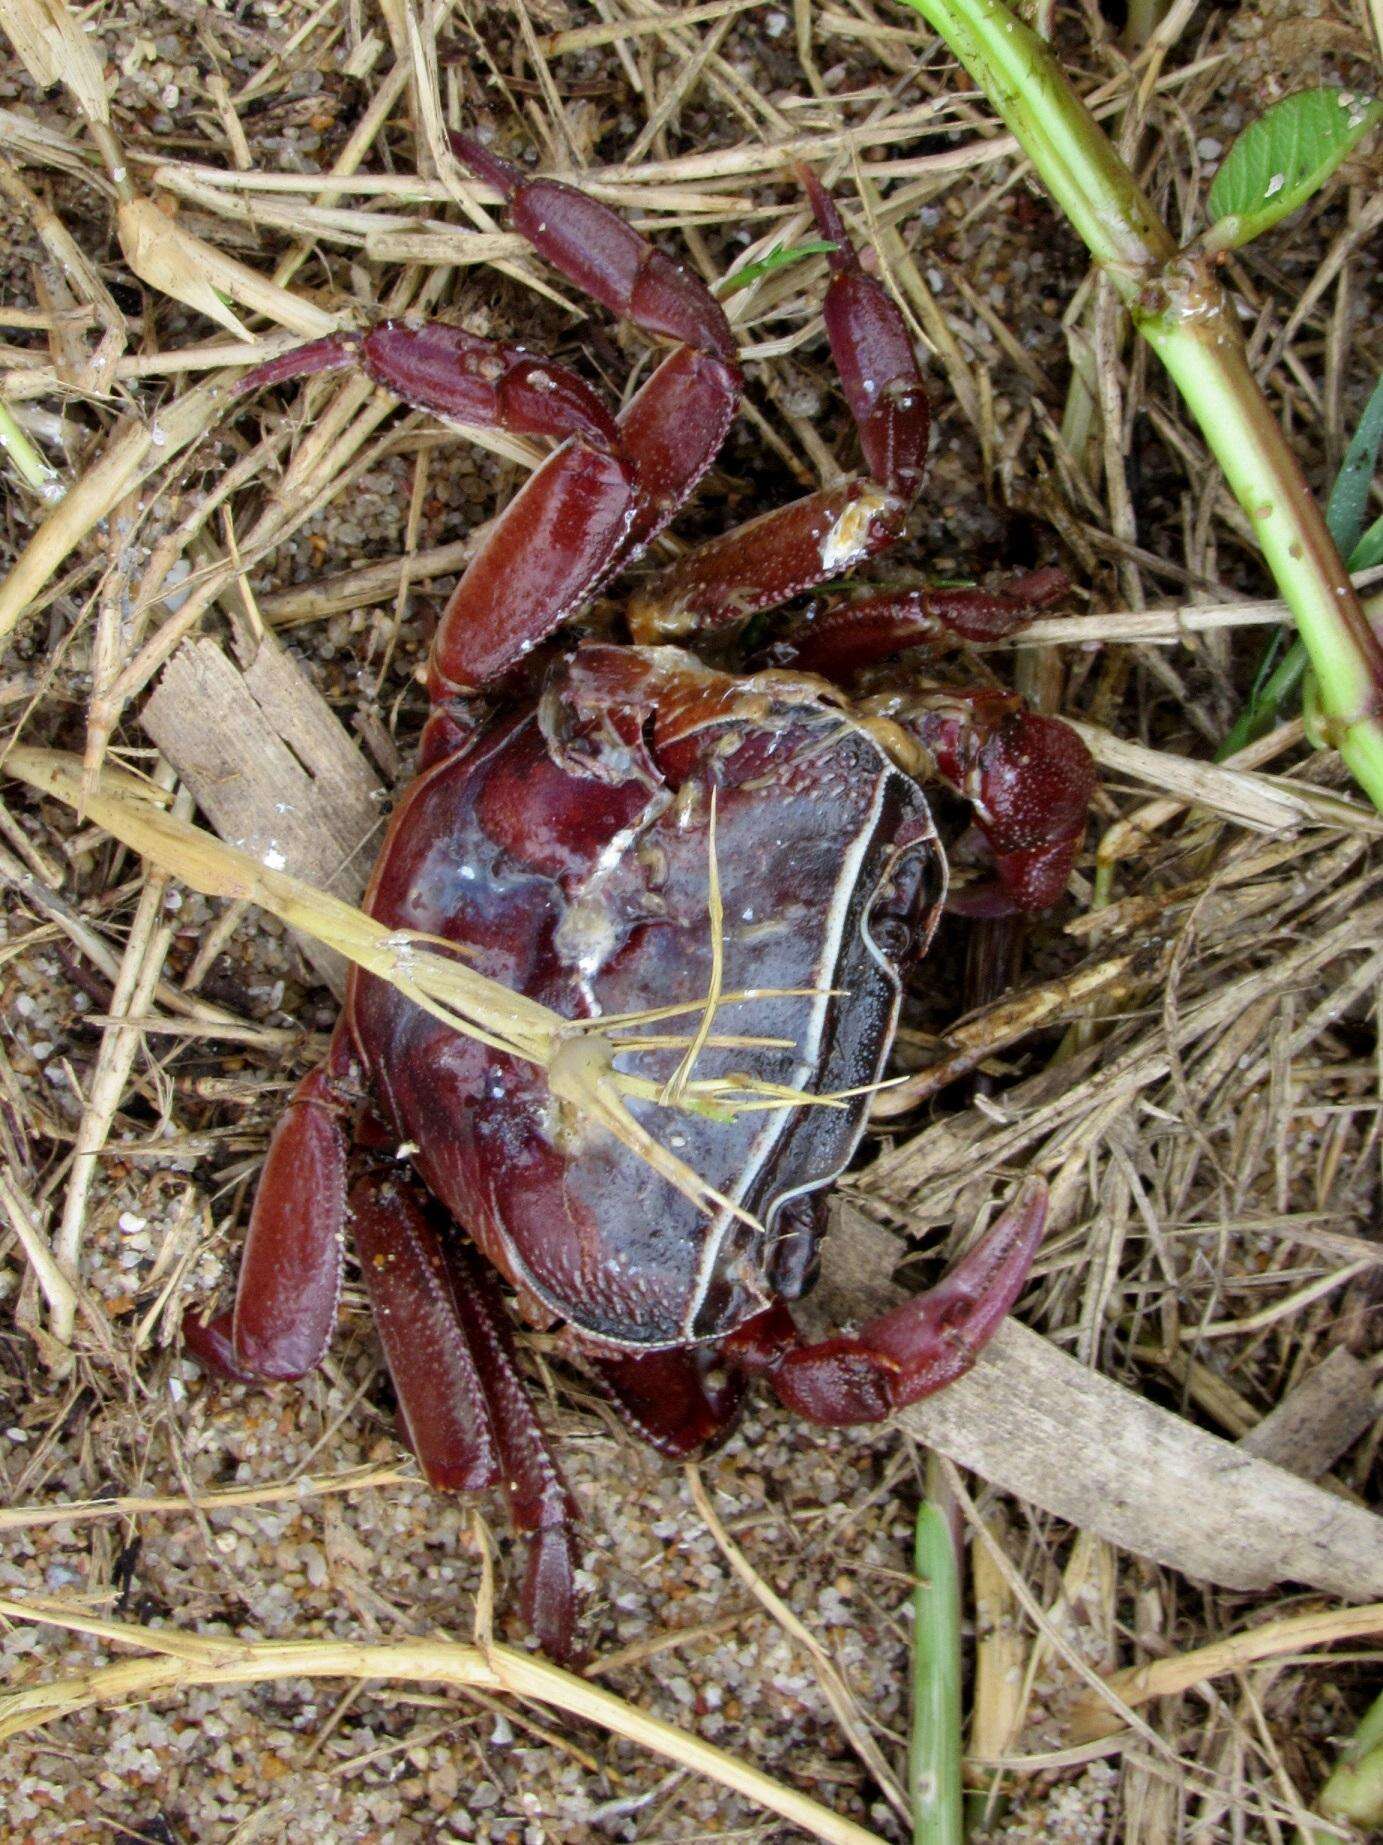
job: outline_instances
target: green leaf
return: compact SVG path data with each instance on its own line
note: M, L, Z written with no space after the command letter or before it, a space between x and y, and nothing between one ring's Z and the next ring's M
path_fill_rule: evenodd
M1221 250L1242 246L1293 211L1316 192L1383 115L1383 103L1365 93L1323 88L1295 93L1272 105L1237 137L1216 175L1206 201L1207 216L1214 227L1205 238L1206 247Z
M722 281L717 292L722 298L737 292L770 273L809 256L833 253L839 246L834 242L817 239L790 247L776 246L763 258L747 265Z
M1326 508L1326 521L1338 548L1346 559L1350 559L1363 531L1370 489L1383 441L1383 377L1380 378L1366 406L1333 485ZM1354 571L1363 567L1351 562Z
M1355 574L1372 568L1383 561L1383 516L1380 516L1358 541L1350 555L1349 564Z

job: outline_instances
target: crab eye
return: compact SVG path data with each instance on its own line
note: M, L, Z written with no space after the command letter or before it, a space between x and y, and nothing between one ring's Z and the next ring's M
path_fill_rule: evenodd
M912 932L907 923L897 916L885 915L874 920L870 928L876 943L883 954L896 963L900 963L907 958L912 942Z

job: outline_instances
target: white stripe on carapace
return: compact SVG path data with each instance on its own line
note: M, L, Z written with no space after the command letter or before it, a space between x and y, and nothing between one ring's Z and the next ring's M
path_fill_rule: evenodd
M829 977L838 962L861 863L873 842L891 777L897 774L870 737L870 746L879 756L883 773L876 778L873 805L865 821L857 828L853 849L843 860L823 934L823 951L815 970L817 993L812 1003L807 1046L796 1063L791 1081L796 1088L814 1073L835 981ZM729 1226L739 1220L722 1210L708 1227L697 1279L683 1318L682 1331L692 1341L694 1325L713 1282ZM766 1129L750 1147L737 1187L728 1195L736 1205L743 1201L786 1129L794 1105L789 1104L768 1114ZM865 1126L865 1112L861 1111L859 1130L834 1171L774 1200L775 1205L829 1183L848 1164ZM865 931L866 944L886 974L893 992L892 1007L895 1019L901 991L898 975ZM891 1027L882 1044L885 1055L892 1040ZM770 1296L764 1295L763 1305L770 1304Z

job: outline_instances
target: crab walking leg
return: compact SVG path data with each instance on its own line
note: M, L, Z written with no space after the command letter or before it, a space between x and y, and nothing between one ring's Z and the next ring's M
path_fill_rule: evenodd
M430 686L435 702L496 682L579 606L622 556L640 506L633 465L623 457L620 427L595 393L575 373L522 351L439 323L390 321L363 335L331 335L266 363L239 381L241 392L301 375L356 367L411 404L463 425L502 428L512 433L562 439L563 446L544 461L499 519L444 610L431 653Z
M470 1246L449 1240L446 1251L455 1278L464 1332L479 1363L508 1493L508 1511L515 1528L530 1537L522 1598L523 1617L545 1651L560 1664L573 1659L579 1596L575 1579L578 1560L575 1532L580 1518L518 1368L509 1318L492 1271Z
M242 392L297 376L357 367L408 402L452 422L564 440L495 524L443 613L433 644L428 686L436 703L495 684L590 597L604 578L643 548L675 515L713 460L734 418L741 386L732 333L721 308L701 281L634 232L609 207L560 182L528 178L470 136L452 136L459 157L506 196L512 222L563 274L644 330L680 342L616 420L575 373L523 351L440 323L389 321L362 335L332 335L268 362L239 381Z
M597 394L570 368L537 357L520 346L490 340L445 323L405 319L384 321L364 334L338 333L294 349L247 372L234 387L239 396L289 379L340 370L360 370L405 402L451 422L477 428L499 428L516 435L562 439L576 434L601 445L618 445L616 420Z
M860 437L868 478L826 488L695 548L645 588L631 602L629 617L635 640L651 643L738 622L842 573L897 540L921 487L929 440L930 411L917 358L901 313L880 282L863 270L836 206L810 172L801 173L822 233L836 245L823 312L833 360Z
M941 648L951 638L982 644L1005 639L1031 622L1038 611L1060 599L1070 585L1064 571L1047 567L1017 578L995 593L969 588L933 588L865 596L854 600L829 603L768 650L769 664L816 673L840 683L854 671L913 647Z
M640 329L717 356L732 370L736 361L735 339L720 305L700 280L637 233L613 209L564 182L527 176L517 165L497 155L475 136L452 132L448 137L455 155L478 177L496 188L507 202L510 225L571 282L612 311L631 320Z
M630 466L617 454L574 437L539 467L499 516L451 596L435 632L428 670L428 689L435 704L494 685L585 602L622 556L639 506Z
M878 280L864 272L835 202L805 165L798 171L823 237L836 245L828 260L832 276L822 308L834 364L859 434L865 464L873 480L910 506L920 492L930 434L930 409L913 345L899 309Z
M397 1396L404 1430L429 1483L437 1489L471 1491L504 1482L513 1526L532 1535L524 1592L524 1616L552 1658L567 1659L572 1653L577 1603L574 1534L577 1514L519 1373L508 1320L493 1277L410 1178L392 1171L367 1174L352 1187L351 1208L364 1277Z
M737 1417L743 1394L742 1380L733 1377L723 1384L712 1383L711 1374L717 1360L713 1348L699 1347L585 1356L585 1360L623 1418L648 1443L670 1459L681 1459L723 1438Z
M784 1405L809 1419L831 1427L873 1422L949 1385L969 1370L1020 1294L1045 1229L1047 1202L1046 1184L1032 1177L976 1247L949 1271L936 1287L865 1326L856 1335L803 1343L784 1305L771 1308L726 1341L726 1357L745 1370L765 1375Z
M409 1178L389 1170L363 1175L350 1189L353 1230L373 1315L396 1392L403 1430L429 1484L442 1491L477 1491L498 1483L502 1471L478 1359L463 1331L456 1279L445 1252L444 1238Z
M908 506L873 482L852 480L817 492L760 516L698 546L634 592L627 607L630 631L636 643L649 646L678 641L698 633L736 625L848 570L897 540Z
M359 1072L345 1028L338 1024L326 1061L302 1079L274 1132L257 1190L241 1265L233 1314L203 1324L190 1314L183 1322L188 1348L210 1369L241 1378L296 1379L317 1366L331 1338L340 1297L346 1190L347 1137L343 1123L360 1101Z
M736 411L742 384L734 337L721 306L700 279L633 230L607 205L560 181L530 177L472 136L454 133L449 136L456 157L505 197L510 225L573 284L642 331L679 343L619 417L619 442L639 488L639 507L621 562L627 562L665 526L688 497L722 445Z
M637 234L609 207L560 182L529 178L471 136L451 136L457 156L505 196L511 222L562 274L643 330L680 343L624 411L613 435L574 434L538 471L498 521L443 613L434 642L428 685L435 702L494 683L581 605L613 570L636 554L673 516L712 461L735 414L741 383L731 331L722 309L699 280Z
M675 516L710 467L725 440L737 410L741 386L740 373L718 357L685 346L665 359L619 415L622 448L634 467L639 491L639 507L620 564L630 563Z

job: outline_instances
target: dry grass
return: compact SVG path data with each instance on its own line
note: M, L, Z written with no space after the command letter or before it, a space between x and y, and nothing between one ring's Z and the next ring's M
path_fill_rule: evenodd
M1059 559L1079 586L1071 611L946 672L1003 678L1079 719L1102 767L1095 826L1066 912L1012 945L1001 985L967 984L964 937L947 931L913 997L871 1155L847 1184L876 1272L828 1276L838 1311L886 1285L902 1238L971 1223L1031 1168L1053 1184L1056 1224L1021 1316L1035 1332L921 1431L986 1477L952 1471L976 1614L967 1777L991 1837L1213 1843L1292 1837L1377 1675L1382 1544L1357 1509L1376 1487L1383 911L1376 817L1292 722L1224 768L1211 765L1276 611L1240 509L1018 160L912 18L878 0L401 2L69 12L59 0L2 0L34 75L0 64L0 645L3 746L59 750L137 769L181 818L219 812L184 739L228 721L229 704L140 717L169 661L191 687L189 639L262 666L286 642L298 711L353 731L386 785L405 773L424 703L415 676L442 593L538 450L502 436L461 443L349 376L244 406L226 388L246 364L377 310L441 312L563 354L616 395L647 370L643 342L580 310L445 154L444 125L466 120L586 182L714 279L807 231L789 164L812 159L843 201L929 349L938 420L931 488L891 573L963 574ZM200 898L63 805L7 779L0 808L0 1282L5 1298L0 1583L35 1612L4 1639L15 1732L47 1705L70 1713L7 1744L0 1840L504 1839L900 1838L911 1516L920 1477L911 1435L806 1432L766 1402L691 1481L642 1454L536 1335L527 1350L589 1521L595 1687L566 1692L488 1634L516 1634L503 1529L424 1492L395 1444L362 1298L348 1287L345 1336L317 1378L277 1393L210 1389L178 1352L179 1313L226 1282L269 1126L333 1020L334 1001L283 925L238 898ZM1177 8L1131 65L1094 7L1060 14L1061 52L1174 226L1190 229L1214 152L1265 99L1311 80L1378 88L1377 1ZM1255 364L1315 483L1327 485L1383 358L1376 178L1360 163L1235 266ZM726 301L749 362L745 413L681 534L713 530L849 466L851 441L823 358L817 258L770 274ZM352 806L281 732L271 737L327 845L311 875L349 902L369 869L377 777L361 763ZM1271 1461L1318 1486L1262 1474L1270 1512L1226 1521L1215 1480ZM245 767L253 811L232 830L261 858L274 836L274 776ZM1077 1436L1088 1417L1122 1458L1112 1484ZM997 1415L1009 1363L1035 1395L1009 1427ZM1042 1412L1080 1395L1067 1440Z

